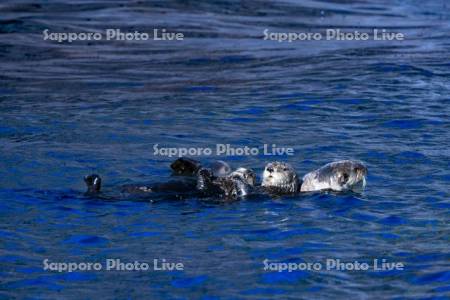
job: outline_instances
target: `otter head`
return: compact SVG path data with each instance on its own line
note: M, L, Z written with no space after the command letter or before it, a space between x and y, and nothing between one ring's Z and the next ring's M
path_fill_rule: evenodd
M234 171L228 176L234 183L236 192L237 192L237 196L242 197L248 196L252 191L254 187L256 184L256 175L253 170L244 168L241 167Z
M266 187L279 189L281 192L288 193L293 193L297 191L299 186L299 182L298 177L295 171L291 165L286 163L280 162L272 162L267 164L264 170L263 175L262 186Z
M185 157L181 157L174 161L170 166L174 174L178 175L182 175L191 176L195 175L201 167L200 163L199 162L189 158Z
M212 162L209 167L213 173L214 176L219 177L227 176L231 172L231 168L229 164L224 161L220 160L219 160Z
M366 182L366 178L368 171L367 167L363 163L359 161L348 160L332 163L330 164L332 177L330 181L334 190L342 191L349 190L359 191L365 188Z
M91 174L84 177L84 180L87 186L87 192L85 193L96 193L100 192L101 186L101 179L99 175L95 174Z
M235 181L223 179L220 185L219 186L221 190L221 194L223 198L230 199L235 199L241 196L241 190L239 186L239 180Z
M256 182L256 175L254 171L250 169L243 168L241 167L232 172L229 176L232 178L241 180L245 183L251 186L255 186Z

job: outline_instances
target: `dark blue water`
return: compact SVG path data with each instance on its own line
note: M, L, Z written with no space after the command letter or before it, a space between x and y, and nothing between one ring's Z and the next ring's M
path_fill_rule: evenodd
M248 298L443 298L450 295L450 193L450 80L450 17L448 1L386 1L228 1L3 1L0 9L0 298L70 298L225 299ZM166 181L169 177L168 165L174 158L153 155L153 144L169 147L214 147L218 143L259 148L265 143L295 148L294 156L221 156L233 166L252 167L260 174L265 163L276 159L290 162L301 175L335 159L351 158L363 160L369 168L368 186L362 195L311 194L273 199L265 197L225 204L214 204L192 199L160 202L124 201L111 202L85 199L82 177L88 173L99 172L109 187L125 183ZM292 43L263 40L265 28L275 32L319 32L329 28L368 31L375 27L404 33L405 41L297 41ZM43 32L93 32L115 27L127 31L151 32L155 27L185 33L184 41L103 41L60 43L43 40ZM152 262L154 258L184 263L184 271L114 271L56 272L42 269L45 258L53 262L103 262L110 257L127 262ZM265 270L263 261L282 262L368 261L383 259L404 264L404 271L308 271L280 272ZM204 162L218 157L200 157Z

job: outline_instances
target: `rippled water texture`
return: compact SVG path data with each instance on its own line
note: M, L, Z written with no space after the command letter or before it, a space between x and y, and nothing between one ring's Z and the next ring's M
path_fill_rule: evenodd
M449 203L450 162L449 1L382 0L378 1L206 1L60 1L3 1L0 5L0 298L148 298L206 299L267 298L333 298L444 297L450 294ZM221 156L234 166L252 167L260 174L266 162L277 159L290 162L301 175L335 159L350 158L363 160L369 168L368 187L363 195L339 195L317 194L272 199L265 197L223 205L200 202L196 199L152 203L132 201L108 202L83 198L83 175L94 172L101 174L107 186L136 182L167 181L170 158L153 155L153 144L169 147L214 147L216 143L256 147L271 143L295 149L295 156ZM106 258L150 262L155 258L184 263L185 271L159 272L44 272L43 260L74 262L103 262ZM322 32L328 28L368 31L375 27L404 33L406 41L297 41L292 43L263 40L265 28L273 32ZM44 41L42 32L96 32L108 28L145 32L158 28L185 33L184 41L101 41L62 43ZM265 271L263 261L286 262L324 262L328 258L349 261L370 261L376 258L405 263L405 271L307 271L285 272Z

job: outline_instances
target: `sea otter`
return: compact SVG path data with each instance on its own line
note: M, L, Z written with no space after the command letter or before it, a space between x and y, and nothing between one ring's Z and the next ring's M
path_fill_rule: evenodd
M326 164L320 168L307 174L303 178L303 182L301 186L301 192L307 192L323 190L342 191L348 191L361 192L364 188L366 184L366 178L368 171L367 167L362 162L354 160L342 160Z
M295 193L299 191L300 183L297 175L294 169L290 164L281 162L272 162L267 164L264 170L263 174L263 178L261 186L268 192L271 194L291 194Z
M201 197L206 195L222 197L223 196L227 198L236 195L242 196L248 193L247 180L251 185L255 185L256 176L251 172L241 167L232 173L230 173L231 168L225 161L215 161L206 165L210 168L203 168L199 161L184 157L176 160L170 165L174 175L182 175L175 180L171 180L167 182L148 184L132 184L120 186L116 195L111 195L102 191L102 180L100 176L96 174L89 175L84 178L87 188L86 195L101 198L110 199L117 198L121 199L128 198L161 198L159 197L182 199L189 197ZM200 185L197 183L202 180L205 180L205 185ZM243 180L242 184L238 179Z

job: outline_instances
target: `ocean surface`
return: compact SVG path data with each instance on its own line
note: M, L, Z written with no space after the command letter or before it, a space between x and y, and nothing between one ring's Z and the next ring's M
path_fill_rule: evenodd
M447 0L427 1L405 0L287 1L1 1L0 5L0 299L297 299L450 298L450 21L450 4ZM216 147L217 143L262 148L264 144L294 148L294 155L217 155L195 157L205 162L221 159L236 167L251 167L260 175L266 162L277 160L292 163L300 176L333 160L350 158L364 161L369 169L367 189L361 194L336 194L319 193L277 198L262 196L231 203L212 203L193 198L169 201L104 201L85 197L84 174L100 173L107 191L126 183L163 182L170 179L169 163L176 158L154 154L154 147ZM61 42L45 40L43 32L103 32L109 28L152 33L154 29L184 33L183 41L120 41L112 40ZM280 41L264 39L264 30L275 33L325 32L328 28L371 33L374 28L404 34L404 41L344 40ZM105 271L106 259L152 263L154 259L183 264L185 270L159 271ZM374 259L403 264L405 270L325 270L326 260L372 263ZM103 270L64 272L45 270L44 260L51 262L102 263ZM266 271L264 261L276 263L320 263L323 270Z

